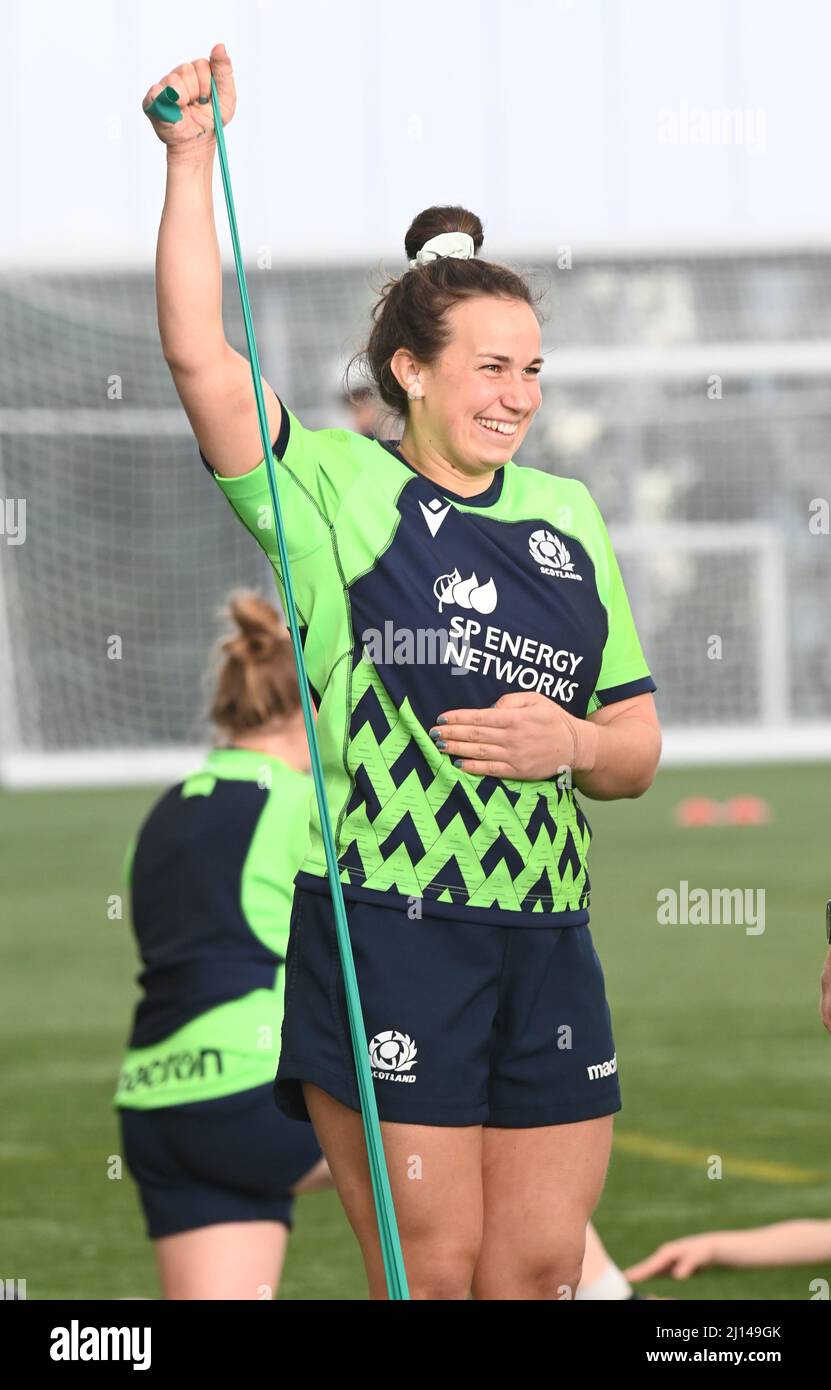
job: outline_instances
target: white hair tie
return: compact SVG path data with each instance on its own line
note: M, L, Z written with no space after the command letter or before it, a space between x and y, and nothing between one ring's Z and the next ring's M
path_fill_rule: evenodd
M430 238L418 252L415 258L409 260L409 267L426 264L442 256L466 259L474 257L474 242L470 233L456 232L445 232Z

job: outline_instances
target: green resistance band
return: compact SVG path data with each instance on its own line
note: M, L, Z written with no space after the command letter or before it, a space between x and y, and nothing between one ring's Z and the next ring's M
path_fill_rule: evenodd
M373 1083L366 1048L366 1038L333 836L304 662L277 487L257 349L241 253L217 89L211 77L211 95L217 144L257 407L262 446L274 514L287 611L325 847L329 882L335 914L337 940L345 984L349 1022L377 1220L389 1299L398 1300L410 1299L385 1159ZM176 90L168 86L146 110L146 114L171 123L183 119Z

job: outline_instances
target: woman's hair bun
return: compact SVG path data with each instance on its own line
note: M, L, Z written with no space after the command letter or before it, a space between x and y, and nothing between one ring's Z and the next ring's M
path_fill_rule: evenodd
M300 703L300 692L296 674L291 637L278 610L255 590L239 589L229 595L224 612L232 627L230 633L221 640L216 651L218 665L211 702L210 716L215 725L229 736L270 725L293 714Z
M238 630L224 640L223 649L231 656L247 657L257 663L272 661L286 640L286 631L275 608L253 592L240 592L231 596L228 605L229 616Z
M477 215L460 206L435 206L424 210L413 220L405 236L405 252L408 260L414 259L429 239L442 233L449 232L467 232L473 238L475 254L478 254L483 244L484 234L482 223Z

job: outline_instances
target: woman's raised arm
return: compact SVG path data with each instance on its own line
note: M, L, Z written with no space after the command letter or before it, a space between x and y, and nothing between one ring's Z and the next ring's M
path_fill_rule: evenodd
M226 342L222 318L222 271L213 207L213 169L216 144L211 99L211 73L215 79L224 127L232 119L237 102L231 62L222 44L217 44L208 58L180 64L149 89L141 105L145 111L168 86L176 90L183 119L168 123L153 113L149 118L167 153L167 185L157 245L156 268L157 315L163 353L197 441L217 473L227 477L243 475L256 466L263 456L249 361ZM271 441L279 434L281 410L275 394L263 379L263 387Z

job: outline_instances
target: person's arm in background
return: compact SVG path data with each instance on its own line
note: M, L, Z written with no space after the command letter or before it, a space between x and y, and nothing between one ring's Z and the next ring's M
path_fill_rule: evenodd
M821 979L820 1016L827 1031L831 1034L831 946L827 953L823 968ZM829 909L826 908L826 915Z
M631 1283L639 1282L662 1275L670 1275L678 1279L687 1278L699 1268L714 1265L738 1268L755 1268L827 1262L831 1257L831 1220L803 1219L786 1221L748 1230L707 1232L665 1243L645 1259L623 1271Z
M132 873L134 860L140 832L136 831L131 838L126 848L122 862L121 871L121 881L128 893L132 892Z
M157 245L156 268L157 314L162 351L199 446L218 474L236 478L251 471L262 460L263 452L249 362L226 342L222 318L222 272L213 205L213 164L216 145L211 100L211 72L215 80L224 126L234 115L236 96L231 64L223 45L217 44L208 58L180 65L149 89L141 105L146 110L167 85L178 91L182 120L168 123L153 115L149 119L167 151L167 185ZM272 389L262 381L271 440L278 438L282 409Z

